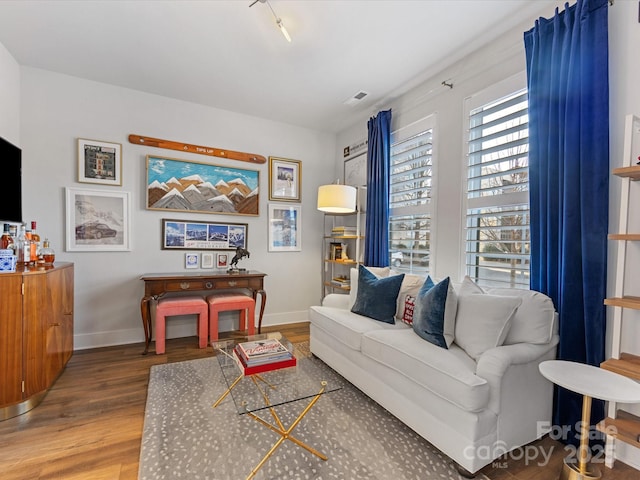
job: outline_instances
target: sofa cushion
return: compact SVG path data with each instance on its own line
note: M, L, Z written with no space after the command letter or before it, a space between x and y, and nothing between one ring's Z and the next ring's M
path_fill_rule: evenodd
M429 276L418 294L413 317L413 330L422 338L442 348L448 348L454 340L455 330L455 321L457 306L457 298L449 277L435 285Z
M503 344L511 325L511 321L522 300L518 297L511 297L482 294L475 294L469 295L459 294L455 326L455 341L468 355L477 360L485 351Z
M547 296L539 292L530 290L499 288L485 289L488 294L504 296L518 297L522 299L521 304L513 317L511 327L504 342L505 345L520 343L545 344L550 342L554 334L555 310L552 300Z
M358 291L356 300L350 311L362 315L387 323L395 324L396 303L401 284L404 277L404 274L383 278L379 278L363 266L359 266Z
M473 412L481 411L487 406L489 399L489 386L487 381L475 375L476 363L461 348L454 344L447 350L424 341L409 329L401 330L370 331L364 334L362 340L362 354L396 371L430 391L466 411Z
M316 326L329 334L337 341L356 351L360 351L361 347L361 341L363 333L374 330L389 330L400 329L407 330L414 335L410 328L400 322L393 324L389 324L377 321L351 312L343 308L320 306L311 306L309 312L309 320Z
M358 280L359 278L358 269L354 268L350 268L350 283L349 302L348 309L351 310L356 300L358 289ZM389 276L391 269L388 267L364 267L369 271L379 278L384 278Z

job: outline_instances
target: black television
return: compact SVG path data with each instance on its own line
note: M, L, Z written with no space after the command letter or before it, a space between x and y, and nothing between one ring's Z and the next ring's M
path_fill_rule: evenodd
M21 176L21 149L0 137L0 176L5 193L1 202L0 200L0 231L2 227L1 224L6 222L13 223L22 223L22 199Z

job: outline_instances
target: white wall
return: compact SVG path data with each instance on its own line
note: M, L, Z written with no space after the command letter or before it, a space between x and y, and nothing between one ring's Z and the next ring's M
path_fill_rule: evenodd
M27 67L22 67L21 140L23 151L23 200L25 221L37 220L40 236L49 238L59 260L75 262L75 345L77 349L143 341L143 331L139 312L144 283L138 277L146 272L184 272L184 252L161 250L161 218L171 218L248 223L249 259L243 259L240 266L268 273L264 283L268 297L263 325L306 321L308 306L319 303L320 289L319 273L322 217L315 207L317 186L332 181L333 173L325 171L324 163L335 151L335 135L270 121ZM260 171L260 216L215 215L152 211L145 210L146 154L207 162ZM267 253L268 164L260 165L134 145L127 140L129 134L137 134L196 144L294 159L302 160L302 252ZM132 248L130 252L64 252L65 187L131 192ZM119 187L77 183L77 137L119 143L123 145L123 186ZM195 335L195 322L189 318L170 321L168 336ZM222 322L221 331L232 326Z
M12 143L20 147L20 68L17 62L0 42L0 136Z

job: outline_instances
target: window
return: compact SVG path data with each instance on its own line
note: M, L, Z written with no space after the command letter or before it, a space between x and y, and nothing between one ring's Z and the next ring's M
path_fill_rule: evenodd
M392 133L390 177L390 220L389 231L390 265L397 270L409 273L429 273L430 253L430 236L432 216L432 191L433 117L428 117Z
M530 230L528 168L528 106L526 89L512 90L510 94L498 97L495 90L467 99L467 106L469 122L466 233L466 273L481 285L529 288Z

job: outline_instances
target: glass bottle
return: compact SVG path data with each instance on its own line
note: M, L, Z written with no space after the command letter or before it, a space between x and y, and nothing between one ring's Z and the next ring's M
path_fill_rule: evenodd
M17 239L17 264L24 266L30 264L30 240L27 236L26 232L26 228L24 224L19 226L19 231Z
M31 221L31 238L32 242L31 247L31 263L35 264L38 262L40 254L40 237L36 230L36 221Z
M8 247L13 250L13 255L17 255L17 238L18 232L17 225L11 223L10 228L10 235L13 241L13 243Z
M11 245L13 245L13 239L10 234L10 225L6 223L4 225L4 231L1 237L0 238L0 249L8 249L12 248Z
M43 243L43 246L41 250L41 254L45 265L50 265L54 263L55 258L55 254L54 250L50 247L49 239L45 239Z

